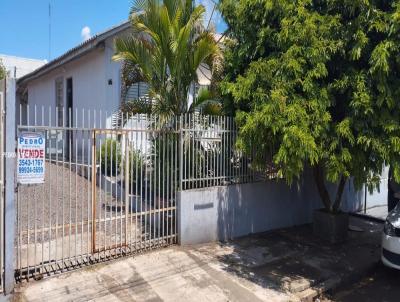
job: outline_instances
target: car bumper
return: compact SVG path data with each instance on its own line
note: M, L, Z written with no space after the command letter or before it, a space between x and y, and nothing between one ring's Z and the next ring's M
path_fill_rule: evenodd
M400 270L400 238L398 237L394 237L388 236L384 233L382 236L382 252L381 257L383 264L389 267L394 268Z

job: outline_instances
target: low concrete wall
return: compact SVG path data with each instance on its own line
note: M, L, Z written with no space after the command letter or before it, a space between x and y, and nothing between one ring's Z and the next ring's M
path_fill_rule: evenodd
M262 232L274 229L293 226L311 222L314 209L321 208L322 204L310 173L307 173L299 184L288 186L283 180L225 186L183 191L178 193L178 234L180 244L185 245L202 243L219 240L223 241L254 233ZM343 196L343 209L357 208L362 204L364 193L355 191L350 182L346 186ZM335 186L329 184L328 188L332 196L335 192Z

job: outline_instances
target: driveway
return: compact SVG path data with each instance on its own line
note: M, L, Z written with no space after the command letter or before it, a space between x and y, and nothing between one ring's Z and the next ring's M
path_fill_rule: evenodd
M189 250L173 247L167 249L159 250L134 257L122 259L111 263L94 266L90 268L23 285L18 291L16 297L18 301L139 301L214 301L247 301L251 302L264 301L290 301L289 295L281 291L271 282L270 286L263 287L239 277L233 275L225 271L223 266L217 263L205 263Z

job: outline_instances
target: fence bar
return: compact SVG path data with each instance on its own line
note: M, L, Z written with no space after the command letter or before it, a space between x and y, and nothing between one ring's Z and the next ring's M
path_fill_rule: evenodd
M97 172L96 165L96 132L92 130L92 147L91 164L92 168L91 171L92 193L92 254L94 254L96 249L96 212L97 204L96 199L97 201L96 186L96 177Z

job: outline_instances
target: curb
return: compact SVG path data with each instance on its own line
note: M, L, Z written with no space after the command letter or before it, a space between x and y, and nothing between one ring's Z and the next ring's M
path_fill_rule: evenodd
M6 302L19 301L15 299L15 297L16 299L15 294L3 295L1 292L0 295L0 302Z
M365 214L353 213L349 213L350 216L356 217L362 219L373 221L379 223L385 223L385 219L372 216Z
M309 288L299 293L295 294L301 302L312 302L316 298L317 298L323 294L334 290L338 288L346 283L354 283L375 270L380 261L370 263L372 264L362 270L358 271L353 274L349 274L338 277L333 277L322 282L315 286Z

